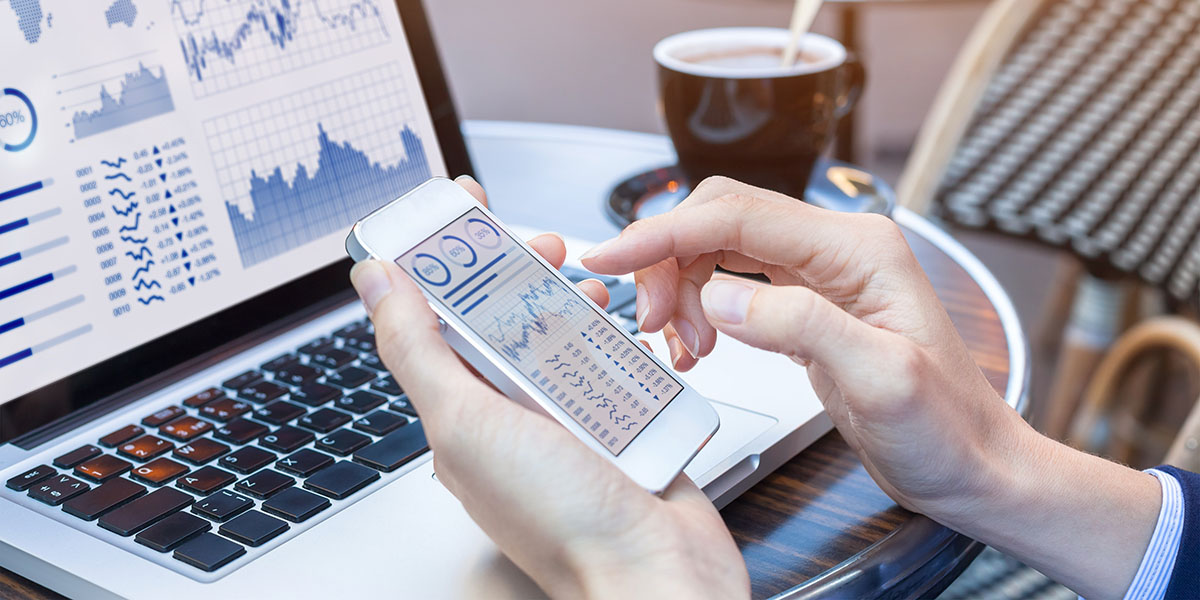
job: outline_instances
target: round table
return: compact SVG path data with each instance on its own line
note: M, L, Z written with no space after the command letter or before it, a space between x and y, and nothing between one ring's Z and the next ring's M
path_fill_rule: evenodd
M983 547L978 543L897 506L876 486L839 434L834 430L721 510L748 564L755 599L777 595L788 598L925 598L935 595L953 580ZM503 122L467 122L464 129L479 178L488 190L493 209L507 221L595 240L606 239L619 231L606 217L603 206L609 191L621 178L674 162L670 142L663 136L570 126ZM1026 345L1013 306L994 278L978 260L952 238L916 214L899 208L894 215L980 367L1010 404L1025 412L1029 366ZM56 594L0 568L0 598L59 598Z

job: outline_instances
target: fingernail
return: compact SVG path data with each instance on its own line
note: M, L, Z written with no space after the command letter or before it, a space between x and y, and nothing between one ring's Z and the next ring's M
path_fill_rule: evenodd
M366 307L368 314L372 314L378 303L392 291L390 279L382 265L375 261L366 261L355 264L350 273L352 283Z
M669 343L671 358L672 356L672 366L678 368L678 363L684 352L683 347L677 338L672 338Z
M683 347L694 358L698 358L699 354L699 341L697 332L694 326L688 321L683 318L673 322L676 333Z
M745 321L751 300L755 292L755 288L735 281L713 280L706 284L702 290L701 297L702 305L706 312L718 320L731 324L740 324Z
M473 182L478 183L471 175L463 174L456 177L454 181L457 182Z
M636 308L635 317L639 330L642 330L644 321L649 309L649 299L645 286L639 283L636 287Z
M581 256L579 260L584 260L598 256L604 252L605 250L616 242L618 238L612 238L597 245L590 249Z

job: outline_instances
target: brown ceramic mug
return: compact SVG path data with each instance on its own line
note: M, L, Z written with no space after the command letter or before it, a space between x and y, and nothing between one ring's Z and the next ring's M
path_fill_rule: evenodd
M862 91L865 75L862 65L838 41L811 32L800 39L798 60L788 68L781 65L781 55L791 33L784 29L746 27L698 30L670 36L657 44L653 53L658 66L661 104L668 131L675 146L681 168L693 182L711 175L723 175L802 198L816 161L833 141L838 121L849 113Z

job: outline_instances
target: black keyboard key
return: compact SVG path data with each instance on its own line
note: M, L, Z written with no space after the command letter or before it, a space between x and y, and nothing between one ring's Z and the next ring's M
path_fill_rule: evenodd
M344 499L371 483L379 479L380 475L377 471L349 461L340 461L322 470L305 480L304 487L321 494L336 499Z
M159 552L166 552L194 537L211 529L211 522L185 512L178 512L167 517L139 533L135 538L136 541Z
M351 421L352 417L348 414L343 412L327 408L322 408L307 415L298 420L298 424L303 427L321 433L327 433Z
M205 466L191 473L179 478L175 484L180 488L201 495L208 495L236 480L236 476L228 472L212 466Z
M276 459L276 455L272 453L253 446L247 446L221 458L218 462L221 466L243 474L248 474L268 464Z
M276 380L292 386L299 386L316 379L324 374L324 370L298 363L287 367L279 371L275 374Z
M372 413L355 421L354 428L376 436L382 436L408 423L407 419L401 416L380 410Z
M58 473L48 465L40 465L6 481L6 487L15 491L22 492L27 490L35 484L52 476Z
M228 490L221 490L199 501L192 505L192 512L219 522L225 521L253 507L254 503L250 499Z
M243 373L222 383L223 387L231 390L238 391L263 378L263 376L260 372L252 370Z
M240 492L256 498L263 499L271 496L288 487L294 485L295 479L271 469L264 469L244 479L236 484L235 489Z
M75 467L75 473L84 477L100 483L117 476L131 469L132 464L115 456L104 454L80 464Z
M365 370L357 367L346 367L341 370L329 375L325 378L325 382L349 389L356 388L366 383L375 378L374 372Z
M341 456L346 456L363 447L371 443L371 438L367 436L348 429L340 429L321 438L317 441L315 446L317 449L326 451Z
M133 469L131 476L135 479L152 485L159 486L189 471L188 467L164 457L162 457Z
M265 403L281 397L290 391L286 387L269 381L260 381L239 390L239 398L259 404Z
M317 383L309 383L304 386L298 391L292 393L291 400L313 407L317 407L341 396L342 392L340 389L326 385Z
M225 397L224 391L218 388L213 387L189 397L182 402L183 405L190 408L198 408L212 401Z
M358 321L342 328L334 332L334 336L340 338L344 338L362 334L370 334L369 326L364 322Z
M171 450L174 448L174 444L166 440L150 435L145 435L134 440L121 445L118 449L118 453L130 458L140 461L147 461Z
M214 436L215 438L235 444L242 445L249 443L270 430L267 426L244 418L240 418L229 422L216 429Z
M212 402L200 408L200 415L222 422L226 422L246 413L251 410L251 405L246 402L229 398L224 398Z
M417 419L418 415L415 408L406 396L398 399L390 403L388 409L394 412L400 413Z
M560 270L568 279L574 283L578 283L586 279L597 279L607 287L611 287L620 282L617 278L610 276L596 274L581 268L567 266L563 266Z
M636 286L632 283L624 282L614 286L609 286L608 288L610 299L608 306L610 312L618 309L636 300Z
M306 414L307 410L301 406L286 401L280 400L259 408L254 411L255 417L260 420L275 425L281 425Z
M163 425L160 429L160 433L176 440L185 442L202 435L213 429L213 425L209 422L192 416L185 416Z
M268 434L263 436L259 440L259 444L268 449L284 453L292 452L315 439L314 433L290 426L283 426Z
M250 511L237 517L222 525L219 530L221 534L243 544L253 547L259 546L288 530L290 526L285 522L257 511Z
M385 397L363 390L350 393L334 402L335 407L355 413L359 414L363 414L388 402Z
M99 443L103 446L111 448L142 435L145 433L145 429L137 425L128 425L100 438Z
M299 359L295 355L289 354L285 354L262 364L260 368L265 371L275 373L292 365L299 363Z
M371 445L358 451L354 455L354 460L385 472L390 472L395 470L419 456L429 449L421 424L417 422L399 429L385 436Z
M338 369L354 361L358 356L354 353L344 350L330 347L322 351L315 353L310 356L310 363L316 365L330 369Z
M360 367L369 368L377 371L384 372L389 371L383 363L381 358L376 353L367 353L369 354L364 354L360 362Z
M183 408L179 406L169 406L154 413L142 419L141 424L148 427L158 427L175 419L186 414Z
M63 510L67 513L82 519L90 521L113 509L145 494L146 488L123 478L117 478L109 481L64 503Z
M98 521L100 526L122 536L129 536L161 520L171 514L190 505L193 501L193 496L171 488L161 488L102 515Z
M393 376L388 375L372 383L370 387L375 390L392 396L399 396L404 394L403 390Z
M327 499L298 488L293 487L284 490L262 503L262 509L267 512L297 523L305 521L330 506L331 502Z
M243 555L246 551L244 547L212 533L205 532L179 546L173 553L173 557L187 564L208 572L214 571Z
M313 354L335 346L335 341L327 337L323 337L312 341L300 347L297 351L302 354L311 356Z
M344 347L349 348L353 348L359 352L366 353L375 352L376 348L374 335L366 333L348 337L344 339Z
M183 446L176 448L173 453L175 457L196 465L202 465L212 460L229 452L230 447L215 441L208 438L199 438Z
M52 506L57 506L68 500L89 490L90 486L76 478L66 475L57 475L44 480L30 488L29 496Z
M83 446L56 458L52 462L53 465L60 468L69 469L87 460L95 457L103 453L101 449L95 446L89 444Z
M306 448L298 451L278 461L275 466L282 471L294 474L301 477L306 477L332 464L334 460L331 456Z

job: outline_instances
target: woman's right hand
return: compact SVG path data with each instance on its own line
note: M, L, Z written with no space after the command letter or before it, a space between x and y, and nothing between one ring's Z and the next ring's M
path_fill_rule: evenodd
M722 178L703 181L680 207L666 214L633 223L621 235L583 256L584 266L599 274L637 273L639 327L646 332L664 329L676 366L685 371L714 348L717 330L755 347L782 353L808 367L812 384L834 422L882 488L904 507L937 515L949 501L973 498L988 484L996 448L1011 448L1029 428L1000 398L973 361L897 226L883 216L845 214L820 209L783 195ZM773 285L713 275L716 265L735 272L765 274Z

